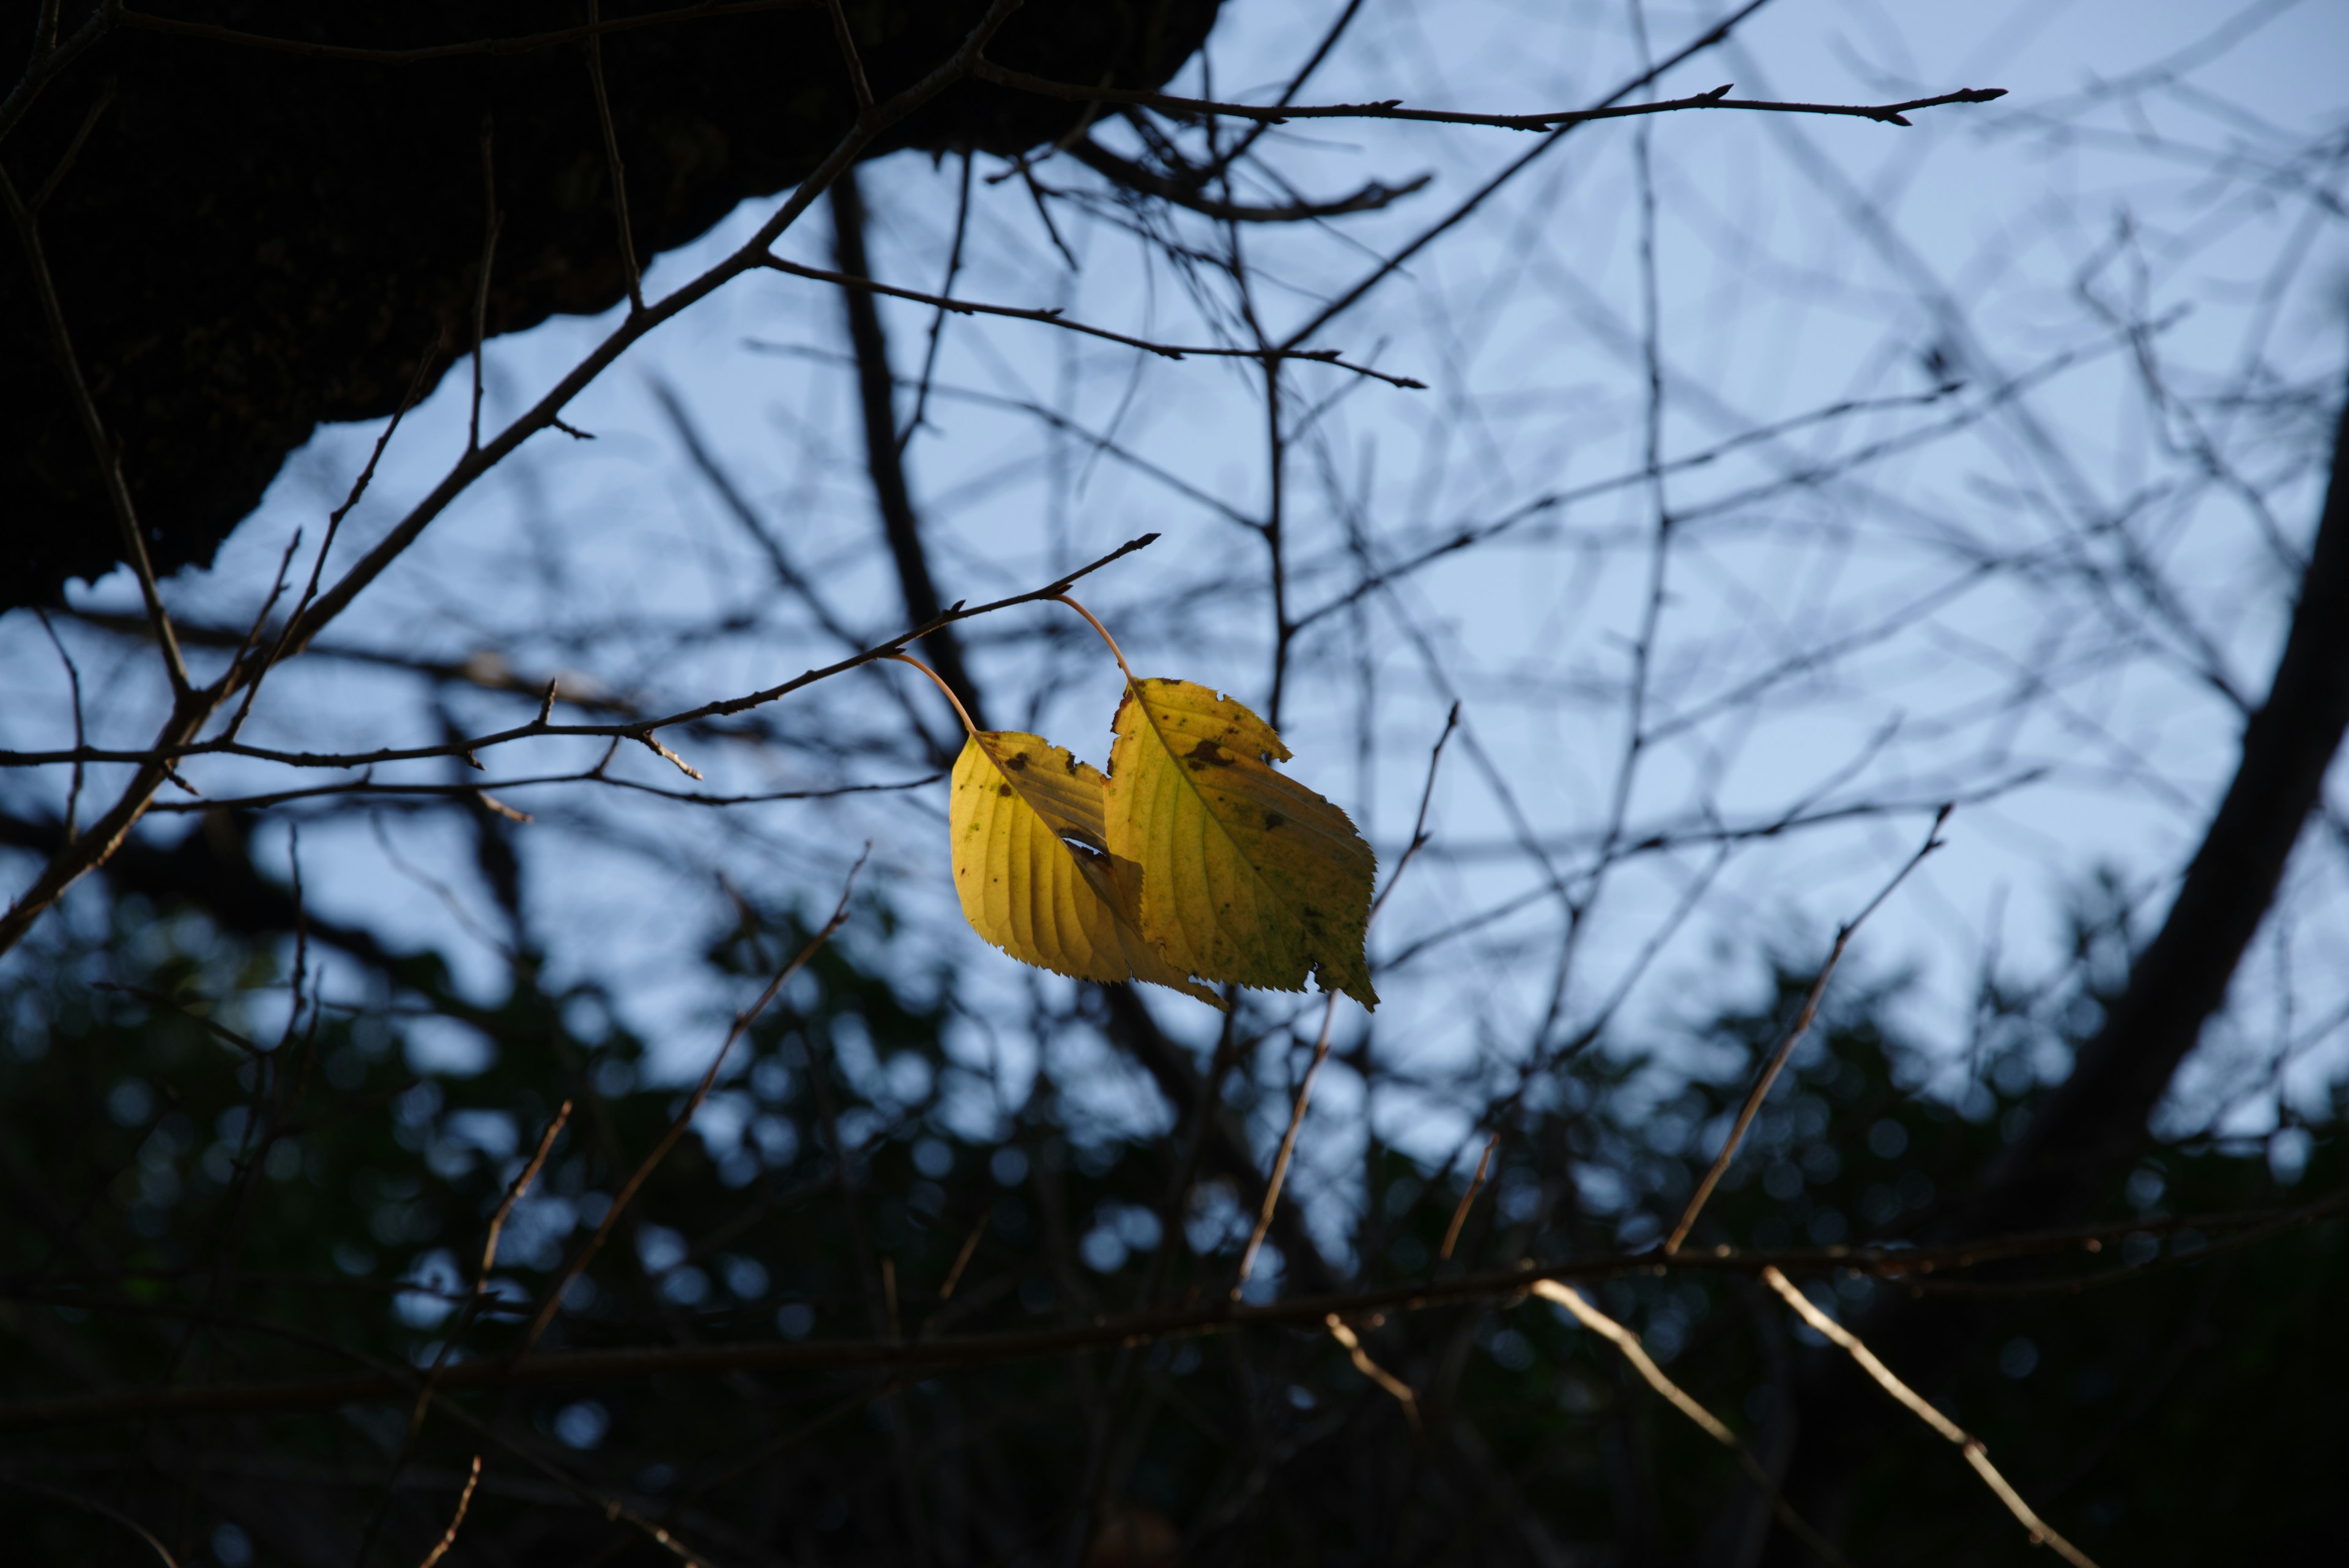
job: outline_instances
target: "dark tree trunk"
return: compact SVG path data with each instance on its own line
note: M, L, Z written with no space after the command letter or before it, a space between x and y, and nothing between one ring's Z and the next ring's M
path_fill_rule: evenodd
M162 0L133 10L293 46L280 49L125 20L47 84L13 130L0 122L0 165L31 204L83 369L122 463L159 573L205 562L316 423L388 415L420 372L429 384L470 349L485 222L481 140L492 125L501 229L487 298L490 333L522 330L556 314L602 312L627 297L605 141L585 46L585 0L352 0L326 5L282 0ZM856 117L851 78L824 4L626 26L634 17L688 8L678 0L605 0L600 58L636 252L644 260L698 237L743 200L784 190L812 170ZM53 599L67 577L102 576L120 548L88 441L64 389L14 235L0 236L0 608ZM1145 87L1163 83L1204 41L1219 0L1027 0L989 47L991 59L1058 80ZM965 81L888 131L874 153L911 146L1013 152L1062 135L1081 106ZM951 56L987 8L987 0L855 0L846 7L871 88L885 99ZM0 0L0 94L22 77L44 0ZM402 60L323 56L315 47L379 51L495 44L497 49ZM93 7L65 5L61 34L70 37Z

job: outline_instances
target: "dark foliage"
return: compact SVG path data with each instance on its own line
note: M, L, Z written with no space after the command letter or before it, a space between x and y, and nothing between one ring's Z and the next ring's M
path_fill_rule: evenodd
M1366 1318L1365 1346L1419 1392L1417 1425L1324 1334L1251 1331L904 1379L869 1371L671 1377L451 1396L408 1446L409 1400L246 1416L93 1423L5 1438L5 1533L44 1561L134 1562L142 1547L107 1509L151 1529L187 1562L347 1564L376 1519L372 1563L414 1563L443 1529L472 1454L486 1475L450 1563L556 1563L672 1561L611 1506L675 1531L717 1562L1067 1562L1090 1433L1111 1432L1091 1563L1683 1562L1742 1521L1734 1467L1593 1340L1539 1302L1490 1302ZM649 1044L614 1023L594 986L543 992L526 957L502 1002L465 1003L429 956L404 961L367 1003L288 1012L290 937L229 936L190 905L90 898L41 929L0 999L0 1167L10 1182L5 1380L11 1398L120 1386L278 1381L501 1355L682 1100L642 1072ZM1164 1223L1180 1140L1106 1136L1043 1080L994 1128L970 1110L1000 1087L945 1051L942 989L885 980L832 946L753 1029L703 1123L661 1166L554 1324L549 1347L867 1339L1055 1324L1224 1290L1253 1196L1223 1183ZM2146 1224L2117 1249L2003 1280L1995 1331L1940 1396L2100 1558L2150 1563L2287 1556L2338 1530L2331 1395L2349 1376L2335 1325L2349 1308L2349 1234L2337 1220L2232 1251L2223 1226L2174 1227L2163 1216L2284 1206L2344 1179L2337 1116L2279 1180L2259 1145L2172 1144L2145 1158L2120 1202ZM1452 1260L1435 1262L1485 1131L1442 1173L1374 1145L1337 1270L1361 1285L1636 1248L1656 1238L1693 1185L1702 1129L1724 1116L1805 989L1788 974L1769 1005L1700 1025L1670 1051L1699 1074L1665 1079L1625 1054L1588 1054L1529 1085L1508 1117ZM2021 1009L1998 1009L1967 1080L1924 1088L1877 994L1848 1002L1800 1053L1693 1241L1772 1250L1908 1239L2019 1134L2068 1050ZM1769 1454L1806 1348L1758 1285L1687 1276L1625 1278L1597 1291L1694 1394ZM1913 1428L1876 1454L1850 1522L1855 1562L2029 1562L2030 1548L1949 1449ZM509 1220L485 1297L469 1300L486 1220L560 1100L580 1106L538 1185ZM750 988L805 938L799 921L748 916L712 951ZM457 1025L485 1046L478 1072L417 1072L406 1042ZM1810 1282L1856 1314L1880 1287L1849 1275Z

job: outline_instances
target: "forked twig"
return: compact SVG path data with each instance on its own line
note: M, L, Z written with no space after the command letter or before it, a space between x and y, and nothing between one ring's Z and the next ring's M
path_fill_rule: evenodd
M494 1268L504 1222L542 1170L574 1107L567 1098L545 1128L532 1158L510 1183L488 1226L474 1281L457 1321L419 1383L405 1438L384 1481L382 1494L364 1526L358 1558L365 1562L390 1506L395 1487L413 1458L440 1377L465 1331L488 1301L488 1282ZM441 1547L425 1561L427 1568L446 1550L462 1516L471 1488L470 1481ZM474 1460L476 1480L480 1461Z
M1939 836L1953 807L1944 805L1936 815L1925 842L1855 918L1839 929L1828 956L1814 982L1793 1025L1780 1042L1744 1104L1723 1146L1707 1171L1663 1246L1665 1254L1677 1252L1728 1167L1780 1072L1812 1024L1826 988L1850 940L1859 928L1923 860L1945 843Z
M1819 1309L1775 1266L1763 1269L1761 1278L1788 1303L1807 1325L1846 1351L1870 1377L1939 1435L1960 1448L1968 1462L1992 1492L2027 1531L2033 1544L2047 1544L2075 1568L2095 1568L2094 1561L2041 1519L1991 1463L1982 1441L1970 1435L1899 1378L1852 1333Z
M1276 125L1297 119L1393 119L1539 132L1588 121L1691 110L1721 109L1863 118L1897 126L1910 126L1905 113L1927 108L1992 101L2007 94L2004 88L1966 88L1895 103L1863 105L1729 99L1730 85L1672 99L1516 115L1404 108L1400 99L1327 105L1252 105L1180 97L1148 90L1082 86L1030 75L982 59L972 73L981 79L1016 89L1073 101L1130 105L1180 118L1221 117Z

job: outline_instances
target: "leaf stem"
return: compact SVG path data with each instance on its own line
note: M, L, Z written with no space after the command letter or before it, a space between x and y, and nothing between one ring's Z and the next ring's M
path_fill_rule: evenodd
M980 733L969 714L950 686L930 667L914 656L892 652L880 657L908 665L917 670L932 681L953 706L969 735L975 738Z
M1101 621L1070 595L1063 593L1053 597L1086 619L1104 639L1130 685L1139 686L1118 645Z

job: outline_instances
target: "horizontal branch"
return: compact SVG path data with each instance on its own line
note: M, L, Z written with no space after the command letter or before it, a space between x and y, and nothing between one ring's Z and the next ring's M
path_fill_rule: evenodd
M1335 349L1183 346L1164 344L1071 319L1054 307L1021 307L994 305L939 296L885 284L855 275L794 263L769 255L761 264L776 272L930 306L955 314L986 316L1038 322L1140 349L1174 361L1192 357L1304 361L1331 366L1407 389L1424 389L1426 383L1345 361Z
M1729 99L1730 85L1679 99L1588 109L1512 115L1404 108L1401 99L1312 106L1258 106L1174 96L1151 91L1063 83L1021 72L982 59L974 67L973 75L999 86L1073 101L1112 103L1153 109L1177 119L1233 118L1277 125L1298 119L1381 119L1474 126L1540 133L1587 121L1683 111L1722 109L1859 118L1909 127L1908 112L1946 105L1987 102L2006 95L2004 88L1965 88L1927 98L1878 105L1849 105Z
M708 1376L746 1371L789 1375L873 1367L939 1369L1045 1358L1247 1328L1323 1324L1332 1313L1341 1318L1528 1294L1543 1281L1577 1282L1683 1272L1755 1278L1773 1269L1795 1277L1850 1272L1894 1282L2010 1259L2101 1251L2107 1241L2164 1226L2143 1220L1995 1238L1940 1248L1838 1247L1773 1253L1715 1250L1666 1257L1652 1251L1475 1273L1253 1305L1219 1299L1190 1306L1135 1313L1061 1329L976 1334L950 1339L747 1343L563 1352L511 1359L485 1359L446 1367L437 1385L441 1393L504 1386L595 1383L658 1376ZM413 1380L375 1374L305 1382L113 1390L0 1404L0 1431L38 1429L76 1423L169 1414L182 1416L316 1407L411 1394ZM2272 1231L2349 1209L2349 1191L2294 1210L2204 1218L2198 1229L2253 1224Z
M909 791L937 782L946 775L937 773L902 782L846 784L818 788L721 795L695 791L675 790L614 776L600 767L575 773L471 783L429 784L378 783L367 779L250 795L159 802L149 808L155 815L199 813L219 810L259 810L304 800L336 796L364 796L373 798L423 797L450 799L475 798L493 811L524 821L528 816L503 805L496 795L523 788L574 784L595 784L691 805L715 807L840 797L853 794Z
M942 626L1061 595L1078 581L1157 540L1153 532L1130 540L1106 555L1039 588L968 608L959 600L934 619L827 666L812 670L777 686L657 718L605 724L556 724L543 714L527 723L492 733L425 746L340 754L280 751L226 740L198 742L150 751L121 751L88 747L56 752L0 752L0 767L62 765L78 762L150 764L209 754L230 755L299 767L353 768L398 762L464 755L523 739L584 736L651 743L657 732L760 707L809 686L890 656Z

